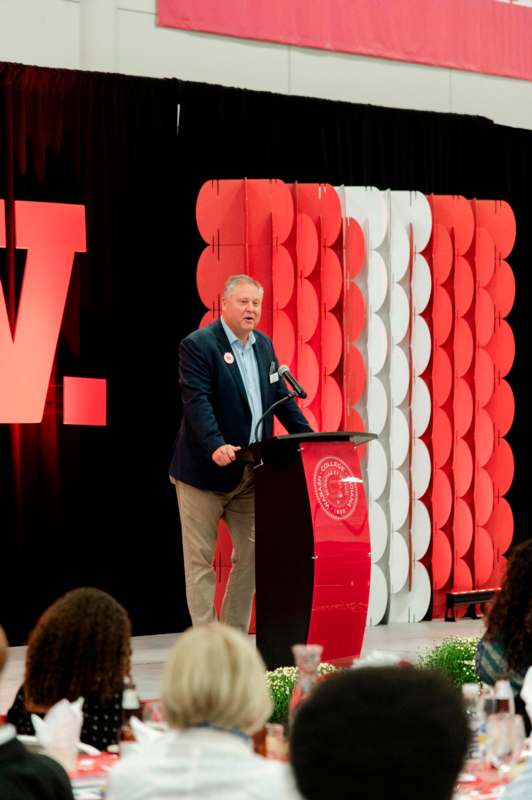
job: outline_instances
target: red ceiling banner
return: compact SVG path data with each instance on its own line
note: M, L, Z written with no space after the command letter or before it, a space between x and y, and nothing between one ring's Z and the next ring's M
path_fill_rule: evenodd
M317 4L304 0L253 0L223 0L158 0L158 25L163 26L280 43L419 63L530 80L532 76L532 8L501 0L376 0L323 0Z

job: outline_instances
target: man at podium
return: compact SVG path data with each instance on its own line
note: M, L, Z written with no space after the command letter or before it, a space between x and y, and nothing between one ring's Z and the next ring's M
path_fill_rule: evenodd
M233 545L232 566L221 611L221 621L248 632L255 583L254 544L254 492L252 467L237 458L237 451L255 441L256 428L264 412L289 393L278 373L279 366L271 340L256 329L261 317L263 286L248 275L232 275L224 286L221 319L202 329L195 331L181 341L179 355L179 377L182 394L183 414L170 467L170 478L175 485L181 522L188 608L194 625L208 623L215 618L214 606L215 578L212 562L220 518L227 522ZM310 432L311 428L293 399L288 399L275 409L276 416L290 433ZM273 415L267 414L257 431L258 440L273 435Z

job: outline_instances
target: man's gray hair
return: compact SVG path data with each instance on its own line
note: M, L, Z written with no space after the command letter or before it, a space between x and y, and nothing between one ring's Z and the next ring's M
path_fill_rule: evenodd
M228 297L234 292L238 285L238 284L245 283L255 286L259 291L259 296L261 300L264 293L264 287L256 280L249 275L245 274L237 274L229 277L225 283L224 288L224 297Z

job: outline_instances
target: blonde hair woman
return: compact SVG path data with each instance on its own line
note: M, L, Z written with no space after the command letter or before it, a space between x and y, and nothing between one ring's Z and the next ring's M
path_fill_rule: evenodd
M184 798L205 798L211 800L280 800L297 797L288 767L281 763L265 759L252 752L251 735L262 727L272 712L271 698L265 683L263 662L246 636L234 629L218 623L190 628L179 638L170 655L163 677L162 699L169 731L159 738L139 747L137 753L130 755L110 773L107 800L160 800Z

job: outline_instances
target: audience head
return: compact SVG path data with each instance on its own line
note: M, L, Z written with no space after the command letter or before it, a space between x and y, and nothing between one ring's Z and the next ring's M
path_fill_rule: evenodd
M105 592L95 588L80 588L69 592L60 598L44 612L31 633L28 642L24 687L27 705L38 707L48 707L64 697L72 701L81 696L93 696L102 701L107 701L113 694L122 691L124 676L129 672L131 625L127 612L115 599Z
M496 598L488 616L487 627L487 639L499 639L504 644L508 666L513 670L522 671L532 663L532 539L514 547L508 561L505 578L500 592Z
M0 625L0 676L4 668L7 658L8 645L7 640L3 629Z
M391 797L401 800L450 800L455 782L464 760L468 742L468 726L460 692L454 688L443 674L414 668L393 667L367 667L339 672L320 684L296 712L291 735L291 760L299 791L306 800L317 800L354 797L387 800Z
M219 623L190 628L180 636L171 653L165 669L163 680L162 699L168 724L176 728L186 728L205 723L228 730L239 730L247 734L252 734L261 728L270 716L272 709L271 697L266 685L264 665L254 646L250 643L245 635L234 629Z

